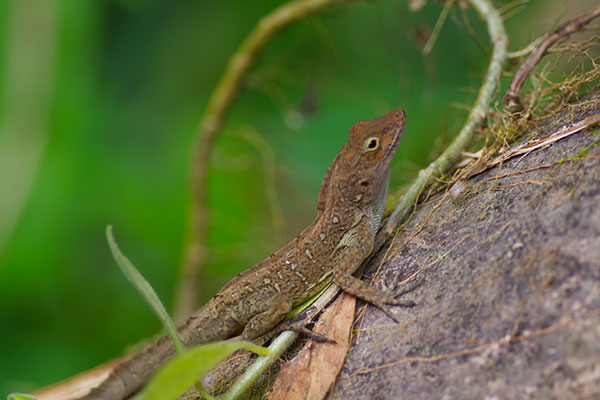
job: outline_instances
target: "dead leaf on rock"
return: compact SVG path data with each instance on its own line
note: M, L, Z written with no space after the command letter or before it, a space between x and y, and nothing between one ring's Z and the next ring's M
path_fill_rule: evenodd
M344 293L336 299L332 305L326 309L320 319L315 325L314 331L334 340L337 343L320 343L310 340L293 359L284 365L270 395L268 400L319 400L323 399L334 382L342 366L349 347L350 331L354 316L356 298Z

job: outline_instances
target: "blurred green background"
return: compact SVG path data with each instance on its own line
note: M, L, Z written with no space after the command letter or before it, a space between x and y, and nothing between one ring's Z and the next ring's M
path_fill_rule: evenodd
M204 105L229 57L260 17L278 6L280 1L118 0L16 0L0 2L0 329L0 397L11 391L29 391L72 375L122 354L126 347L159 331L159 322L121 274L110 255L104 236L105 225L113 223L120 246L156 289L167 305L172 304L188 210L188 168L195 130ZM472 10L464 11L478 40L470 38L459 8L454 8L431 54L424 57L420 50L442 7L434 1L415 14L405 1L384 0L342 6L293 26L276 38L254 70L247 87L234 106L227 126L216 144L210 178L210 258L200 286L205 301L233 276L271 253L295 235L315 217L318 188L327 167L345 140L349 127L357 120L373 118L399 106L408 114L407 131L393 165L392 186L396 188L411 179L458 130L474 97L489 58L490 47L484 26ZM591 7L596 1L533 0L506 15L512 50L518 49L558 23ZM284 224L276 222L280 208ZM276 202L267 194L275 188Z

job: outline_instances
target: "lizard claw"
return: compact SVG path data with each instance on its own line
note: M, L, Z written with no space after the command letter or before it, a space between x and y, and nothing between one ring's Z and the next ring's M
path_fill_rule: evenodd
M422 280L420 279L411 279L411 280L401 285L401 289L399 290L393 295L385 303L387 304L376 304L377 307L383 311L386 315L397 323L401 321L391 312L391 308L389 306L413 307L417 304L411 300L398 298L405 294L413 291L421 284Z
M418 277L415 277L417 278L411 279L407 282L401 284L401 288L395 293L394 297L398 297L411 292L415 290L422 283L422 279Z
M389 303L388 304L396 306L407 307L412 307L416 306L416 303L415 302L411 300L401 299L394 299L394 301Z
M391 319L395 322L400 324L400 320L392 313L390 308L388 306L384 305L377 305L378 308Z
M327 336L309 329L304 326L293 325L281 324L279 328L281 331L288 330L303 334L307 336L308 338L313 340L319 343L325 343L338 344L335 340L328 338Z
M406 307L413 307L417 304L411 300L401 299L392 298L391 301L386 302L386 304L376 304L377 307L386 314L386 315L397 323L401 322L392 312L390 307L387 305Z

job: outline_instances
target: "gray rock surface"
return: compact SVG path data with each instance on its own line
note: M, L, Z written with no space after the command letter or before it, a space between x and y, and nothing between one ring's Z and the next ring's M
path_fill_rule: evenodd
M506 161L502 166L488 170L467 180L462 194L456 198L438 196L419 209L407 226L394 240L380 272L383 281L388 282L404 278L422 268L422 282L418 289L406 296L419 304L413 309L394 309L403 323L396 325L376 308L369 306L364 318L357 322L358 335L329 399L600 399L600 147L596 146L600 137L595 129L587 129L547 147ZM587 96L541 124L533 136L541 137L600 111L600 93ZM384 258L385 247L371 265L371 275Z

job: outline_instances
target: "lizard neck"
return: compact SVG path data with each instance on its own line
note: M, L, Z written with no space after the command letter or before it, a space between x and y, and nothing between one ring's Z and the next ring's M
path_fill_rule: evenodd
M380 188L374 201L367 206L366 213L369 219L369 224L370 232L374 239L382 220L385 209L386 202L389 182L389 177L390 173L389 168L385 173L384 181Z
M333 187L322 188L322 192L331 193L336 194L327 198L326 205L323 209L319 211L315 224L321 227L331 225L340 227L342 231L350 228L358 224L362 218L366 218L368 224L370 236L374 237L381 223L385 209L388 189L390 171L388 165L386 169L382 174L380 181L376 182L377 188L376 194L369 202L365 203L360 192L355 191L356 186L346 185L343 180L332 180L328 183ZM344 180L353 181L361 178L353 176Z

